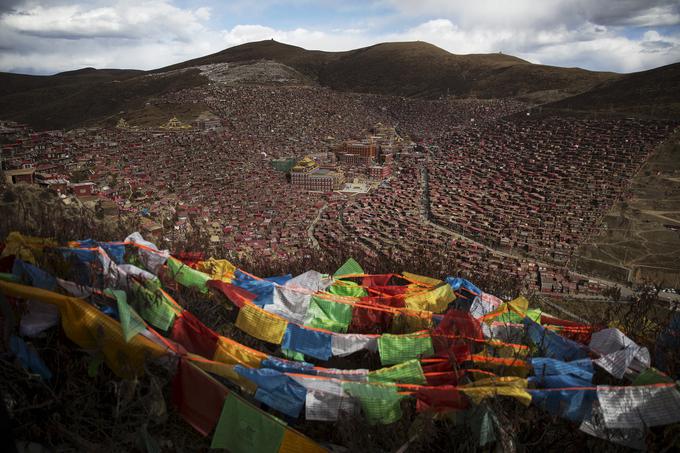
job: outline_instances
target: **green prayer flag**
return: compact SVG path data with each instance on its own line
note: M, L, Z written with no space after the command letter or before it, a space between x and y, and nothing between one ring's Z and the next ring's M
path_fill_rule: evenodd
M145 330L145 325L141 317L127 304L127 296L124 291L118 290L106 289L104 293L115 298L117 302L117 306L119 315L119 319L126 342L128 342L137 334Z
M401 383L408 384L415 384L419 385L426 384L426 379L419 361L417 359L413 359L387 368L380 369L375 371L369 372L368 377L369 382Z
M426 332L418 332L414 333L401 335L385 334L381 335L378 340L378 347L382 365L389 365L401 363L411 359L417 359L423 356L429 356L434 354L434 351L431 336Z
M161 291L152 292L135 282L132 282L133 307L148 323L161 330L167 331L173 323L176 313L173 305L165 296Z
M352 305L326 300L316 296L312 296L310 304L308 308L307 315L311 319L306 325L317 328L321 328L335 332L347 332L347 330L352 318Z
M373 424L378 423L387 424L392 423L400 419L402 415L400 403L404 396L398 394L396 387L353 382L346 382L342 384L343 389L351 396L359 399L364 413L369 423Z
M206 284L211 278L208 274L198 271L186 265L177 259L170 257L167 261L167 265L170 270L171 275L181 286L198 288L202 293L207 293L208 289Z
M649 368L639 374L635 379L632 384L633 386L648 385L663 383L672 383L673 379L668 376L663 374L654 368Z
M521 323L523 319L521 316L513 311L508 311L495 318L494 321L508 323ZM526 316L528 317L536 323L540 324L542 312L540 309L531 309L526 311Z
M335 272L334 276L339 276L353 274L364 274L364 271L358 262L352 258L350 258Z
M367 291L364 288L353 282L349 281L340 280L340 284L336 283L329 287L328 291L332 294L340 296L351 297L364 297L368 295Z
M231 453L275 453L279 450L285 431L285 424L276 418L256 409L255 407L235 396L231 391L225 401L212 441L211 448L219 448L226 449Z

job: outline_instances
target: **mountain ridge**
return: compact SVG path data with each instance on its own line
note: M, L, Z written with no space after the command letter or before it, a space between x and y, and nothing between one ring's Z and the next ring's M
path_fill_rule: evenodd
M266 40L234 46L215 53L149 71L129 69L107 69L83 68L47 76L0 73L0 109L4 119L20 121L41 128L67 128L98 123L119 113L145 104L150 98L180 89L195 87L212 82L202 72L199 67L220 64L234 64L245 65L268 60L291 68L318 84L339 91L433 99L449 96L461 98L516 98L534 105L543 104L554 110L599 110L604 104L609 111L620 113L644 109L624 100L632 87L645 98L643 106L656 106L660 101L673 104L670 110L657 109L663 116L680 110L664 90L674 92L677 69L672 65L638 73L621 74L535 64L503 53L458 55L423 41L381 43L349 51L333 52L305 49L271 40ZM589 103L591 91L596 102Z

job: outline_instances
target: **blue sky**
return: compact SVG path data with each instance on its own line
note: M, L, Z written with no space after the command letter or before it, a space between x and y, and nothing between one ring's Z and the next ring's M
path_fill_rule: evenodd
M232 1L198 0L0 0L0 71L47 74L89 66L152 69L214 52L246 42L271 38L307 48L333 51L351 49L388 41L427 41L457 54L503 52L537 63L618 72L634 72L680 61L680 1L676 0L402 0L357 1L353 0L238 0Z

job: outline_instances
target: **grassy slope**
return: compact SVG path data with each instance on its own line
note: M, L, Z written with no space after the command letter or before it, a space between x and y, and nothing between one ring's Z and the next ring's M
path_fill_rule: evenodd
M677 118L680 114L680 62L654 69L625 75L614 80L606 81L587 92L555 102L545 107L551 109L564 109L578 111L596 111L608 113L628 114L637 116L671 118Z

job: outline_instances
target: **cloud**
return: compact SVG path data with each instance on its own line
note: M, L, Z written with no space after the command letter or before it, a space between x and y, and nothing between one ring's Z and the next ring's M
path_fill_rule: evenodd
M231 46L257 40L272 39L306 48L332 51L347 50L388 41L427 41L457 54L503 52L538 63L627 72L651 68L680 60L680 2L658 0L516 0L509 2L490 0L381 0L360 10L359 2L326 0L329 16L342 4L343 12L354 11L354 15L341 22L329 19L333 26L326 26L323 17L319 16L316 24L302 27L275 27L267 25L267 19L223 25L218 21L235 8L212 0L186 2L193 7L180 7L172 0L91 0L87 3L83 0L4 0L0 9L0 70L44 74L79 68L84 66L153 69L218 51ZM284 17L286 2L282 0L266 0L260 7L271 13L276 7L277 17ZM307 0L288 0L299 9ZM297 17L289 17L288 22L295 24Z
M543 28L558 24L569 26L577 26L585 22L602 25L615 26L659 26L680 24L680 4L675 0L517 0L510 1L502 0L420 0L416 2L409 0L385 0L407 16L432 16L452 18L465 27L474 25L485 27L496 25L519 27Z

